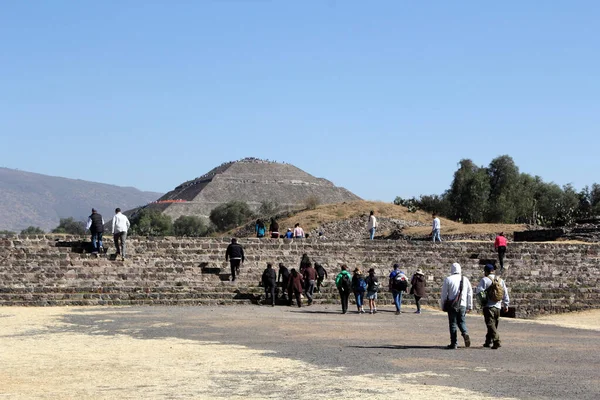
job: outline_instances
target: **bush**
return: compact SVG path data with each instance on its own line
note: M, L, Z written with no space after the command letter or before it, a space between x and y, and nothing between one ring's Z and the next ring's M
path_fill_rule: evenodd
M266 217L270 217L276 214L280 207L278 203L274 201L263 201L260 206L258 211L261 216Z
M1 230L0 232L0 236L1 235L13 236L16 235L16 232L7 230Z
M38 227L29 226L29 227L21 231L22 236L23 235L38 234L42 234L46 233L40 228Z
M162 213L157 210L147 209L143 209L134 216L131 221L131 230L134 234L144 236L166 236L171 234L173 230L173 225L171 217Z
M219 231L225 231L241 225L253 217L253 214L248 205L242 201L233 201L221 205L212 210L209 217L211 221Z
M173 231L175 235L179 236L196 237L204 236L208 233L208 228L206 224L202 218L193 216L180 216L173 224Z
M310 195L312 196L308 196L304 201L304 204L307 210L314 210L320 203L320 201L318 197L314 195Z
M52 230L52 233L56 233L78 235L84 235L86 230L85 228L86 224L82 221L76 221L71 217L67 218L61 218L59 224L56 228Z

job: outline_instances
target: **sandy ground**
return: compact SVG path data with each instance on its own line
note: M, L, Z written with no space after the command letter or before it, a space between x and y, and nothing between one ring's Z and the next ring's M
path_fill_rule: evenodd
M342 368L328 368L296 359L282 357L272 351L256 349L214 341L200 341L169 337L148 338L137 335L136 325L110 332L101 327L111 322L110 316L116 314L134 317L139 311L123 308L115 309L68 307L64 308L0 308L0 399L131 399L135 398L166 399L193 398L201 399L216 398L244 399L279 398L311 398L322 399L366 397L372 399L408 398L413 399L482 399L501 398L450 386L424 385L421 380L436 375L432 372L397 374L349 374ZM554 324L585 329L600 330L600 311L548 317L529 323ZM67 316L89 317L94 322L83 331L71 328ZM150 326L168 328L172 323L155 319Z

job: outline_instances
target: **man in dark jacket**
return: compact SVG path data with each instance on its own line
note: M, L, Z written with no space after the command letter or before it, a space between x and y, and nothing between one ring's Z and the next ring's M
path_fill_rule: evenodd
M226 250L226 261L230 260L231 274L232 278L232 282L236 280L236 272L239 276L239 270L240 266L245 260L244 251L242 246L237 243L237 238L232 238L231 241Z
M288 293L287 292L288 284L290 273L288 269L283 263L279 263L279 269L278 273L277 282L281 282L282 294L282 298L287 301L287 297Z
M92 214L88 218L86 229L90 230L91 236L91 240L93 249L92 254L98 255L99 251L102 251L103 247L103 242L104 222L103 218L101 214L97 213L96 209L92 208Z
M303 276L305 284L305 293L308 300L308 307L313 303L313 294L317 277L317 273L315 269L310 262L305 268L303 272Z
M276 272L272 267L272 263L267 263L267 266L262 275L262 284L265 290L265 296L266 296L265 300L268 300L270 295L270 301L272 306L275 307L275 296L276 276Z
M320 289L323 282L327 277L327 273L324 267L320 264L319 263L315 263L315 269L317 273L317 287L316 289L319 294L321 291Z

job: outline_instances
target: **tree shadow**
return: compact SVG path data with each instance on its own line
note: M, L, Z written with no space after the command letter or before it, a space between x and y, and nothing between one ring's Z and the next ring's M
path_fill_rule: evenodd
M346 346L351 348L370 349L389 349L398 350L421 349L435 349L444 350L448 348L445 346L436 346L414 345L390 345L368 346L364 346L355 345L351 346Z

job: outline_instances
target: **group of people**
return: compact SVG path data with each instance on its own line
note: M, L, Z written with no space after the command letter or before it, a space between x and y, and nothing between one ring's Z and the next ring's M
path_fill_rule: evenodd
M126 255L126 243L127 233L130 227L130 223L127 217L122 213L120 208L115 208L115 214L112 219L112 230L113 238L116 250L116 257L120 257L124 262ZM104 220L102 216L96 209L92 208L92 212L88 219L86 226L86 230L89 230L91 235L92 253L97 256L104 251L103 242L104 224Z
M268 233L268 237L277 239L278 238L299 239L304 238L308 236L298 222L296 223L293 230L288 227L286 232L282 234L279 230L279 224L275 218L271 218L268 230L263 220L262 219L258 219L255 224L255 229L256 237L261 238L265 237Z
M265 301L274 306L277 298L284 300L290 307L295 299L297 307L302 307L302 296L307 297L308 306L312 305L313 301L314 292L320 292L323 282L327 277L327 272L321 264L317 263L313 264L307 254L303 254L300 262L299 269L293 268L290 271L283 263L279 263L279 270L277 274L269 262L266 268L263 272L260 284L264 287L265 293ZM282 289L280 294L278 289Z
M340 295L342 309L342 313L347 313L350 294L354 294L358 314L365 313L363 303L365 295L369 303L369 313L373 314L377 313L377 308L376 304L378 292L381 292L381 286L373 268L369 269L367 276L364 276L360 268L355 268L352 275L348 272L348 267L344 264L335 279L335 283ZM396 315L402 314L401 307L403 294L407 293L409 283L405 273L400 268L399 264L394 264L393 269L390 273L388 279L388 289L392 294L396 310ZM418 269L412 277L410 282L411 286L410 293L414 295L417 308L416 315L421 313L420 299L426 295L426 283L424 274L422 270Z

